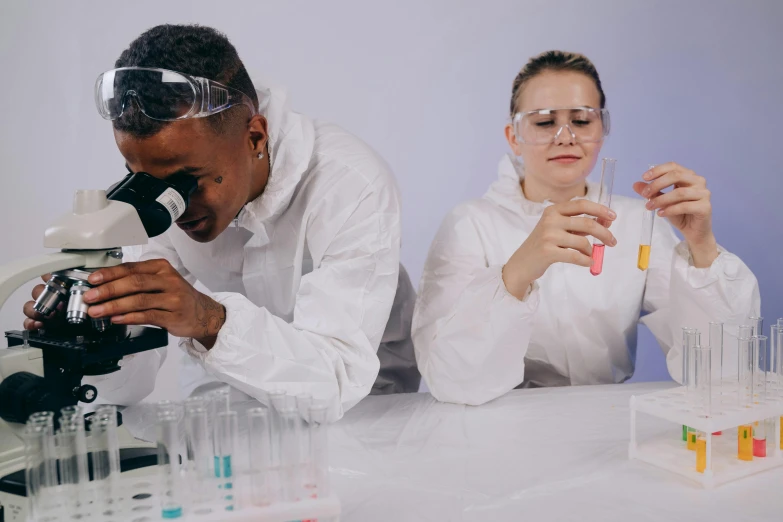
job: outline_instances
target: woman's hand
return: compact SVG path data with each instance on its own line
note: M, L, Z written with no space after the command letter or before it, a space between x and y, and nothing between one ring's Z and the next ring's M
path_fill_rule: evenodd
M656 166L644 173L643 178L646 182L636 182L633 187L636 192L648 200L647 210L657 210L657 214L668 219L672 225L682 233L689 246L695 266L701 268L709 267L718 255L717 243L712 230L712 210L710 200L710 192L707 188L705 178L675 163L671 162ZM661 192L668 187L674 187L671 191L665 193Z
M503 269L503 280L509 292L519 299L523 298L532 282L540 278L553 263L562 262L587 267L591 266L592 245L586 236L590 235L609 246L615 246L617 242L613 235L609 232L608 227L617 216L612 210L600 204L587 200L574 200L547 207L536 226L525 241L510 258ZM597 220L583 215L594 216Z

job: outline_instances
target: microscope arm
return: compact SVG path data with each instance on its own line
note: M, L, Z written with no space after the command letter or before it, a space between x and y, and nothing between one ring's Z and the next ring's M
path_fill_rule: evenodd
M0 308L2 308L6 301L15 290L27 282L39 276L55 271L83 267L87 262L87 257L84 253L70 252L56 252L16 261L0 266Z

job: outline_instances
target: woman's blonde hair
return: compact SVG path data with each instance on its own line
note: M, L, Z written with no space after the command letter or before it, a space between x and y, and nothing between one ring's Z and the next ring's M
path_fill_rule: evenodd
M584 74L593 80L600 95L600 108L605 108L606 99L597 70L591 61L582 54L553 50L540 54L530 59L517 75L513 84L510 110L512 118L517 111L517 102L521 91L527 83L535 77L547 71L557 71L576 72Z

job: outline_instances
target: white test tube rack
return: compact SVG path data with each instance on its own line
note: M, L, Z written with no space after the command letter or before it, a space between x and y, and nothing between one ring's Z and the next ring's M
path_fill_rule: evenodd
M252 504L247 485L247 477L235 476L233 510L227 510L225 501L218 499L212 502L200 502L197 507L187 505L182 516L175 518L166 518L162 516L160 479L153 466L121 473L119 490L123 492L122 499L114 504L115 511L111 514L101 513L97 505L92 509L88 508L84 511L102 522L278 522L305 521L332 522L339 520L341 509L340 500L334 495L316 499L305 499L295 502L277 502L268 506L257 506ZM43 520L71 520L71 514L62 506L59 511L46 513ZM57 488L52 494L57 494L61 488Z
M681 387L630 397L630 429L629 458L638 460L678 474L708 488L717 486L783 465L780 436L780 418L783 414L783 396L767 397L765 402L742 406L738 405L739 386L736 380L726 379L720 387L713 387L711 416L704 416L695 411L686 398L686 387ZM706 467L704 472L697 472L695 451L687 449L686 442L671 433L640 443L637 434L637 413L642 413L702 432L706 440ZM754 457L752 461L743 461L738 459L736 427L762 422L768 419L775 419L773 433L767 432L767 457ZM724 432L717 436L712 434L720 431Z

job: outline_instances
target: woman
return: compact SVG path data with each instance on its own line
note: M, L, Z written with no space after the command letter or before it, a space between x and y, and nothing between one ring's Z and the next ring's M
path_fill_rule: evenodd
M511 103L511 121L504 130L513 155L522 159L521 166L508 155L499 162L499 178L482 198L458 205L445 219L428 254L414 316L413 335L419 369L433 395L441 401L478 405L498 397L518 386L548 386L623 382L634 373L637 325L640 321L649 327L664 350L672 377L681 379L681 327L690 325L706 333L709 320L735 325L761 308L757 282L747 265L718 245L712 230L710 195L704 178L675 163L666 163L644 172L632 188L645 200L614 196L610 209L598 204L598 186L585 182L599 157L609 120L605 97L596 68L582 55L551 50L530 60L514 80ZM643 272L635 266L644 210L653 208L657 214L649 269ZM589 235L608 245L601 276L590 275L591 247ZM675 227L684 236L682 243L674 233Z

